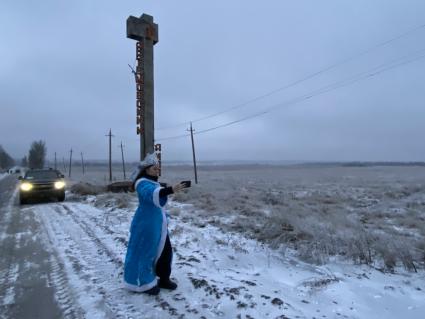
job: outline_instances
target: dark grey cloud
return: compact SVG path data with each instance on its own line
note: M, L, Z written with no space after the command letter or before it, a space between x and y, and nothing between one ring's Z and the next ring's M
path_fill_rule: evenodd
M2 42L0 53L0 143L15 157L23 157L33 139L45 139L51 156L55 152L65 156L71 147L78 152L82 151L90 158L105 159L107 143L105 135L112 127L117 160L119 156L117 146L121 140L126 145L127 159L137 159L138 139L135 133L135 88L128 64L134 64L135 42L125 38L125 21L128 15L152 14L159 25L159 42L155 47L155 79L156 127L160 128L196 119L245 102L353 55L425 22L425 4L422 0L400 1L268 1L260 4L254 1L144 1L128 1L121 3L114 1L5 1L0 6L0 35ZM196 135L198 158L202 160L219 159L356 160L424 160L425 153L420 140L425 132L424 89L424 59L293 105L277 108L269 114L208 133ZM194 123L195 129L199 131L248 116L381 64L402 56L408 56L425 47L423 43L424 28L401 39L299 85L219 116ZM163 141L164 155L169 160L189 160L191 156L189 138ZM186 134L187 126L181 126L157 131L157 138Z

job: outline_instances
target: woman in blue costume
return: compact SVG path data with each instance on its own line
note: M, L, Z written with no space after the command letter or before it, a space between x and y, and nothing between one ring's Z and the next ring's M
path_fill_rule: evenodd
M183 183L177 184L172 187L162 187L158 181L159 171L159 164L156 154L147 154L145 159L139 165L137 169L132 175L133 185L139 199L139 205L133 218L130 230L130 237L128 245L124 268L124 277L125 287L130 290L136 292L143 292L152 295L157 295L161 288L173 290L177 288L177 284L170 280L172 256L172 249L168 233L168 222L164 209L168 195L175 193L186 187Z

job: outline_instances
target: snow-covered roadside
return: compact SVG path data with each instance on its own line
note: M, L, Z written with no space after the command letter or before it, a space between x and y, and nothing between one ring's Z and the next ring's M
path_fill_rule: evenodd
M34 212L43 221L48 233L46 245L53 244L64 265L79 306L92 318L123 317L163 318L168 317L203 318L330 318L421 318L425 310L425 279L423 273L408 273L402 270L397 274L385 274L365 266L335 263L324 266L314 266L298 261L289 249L276 251L238 234L224 233L219 229L206 223L193 223L192 206L171 202L170 207L172 218L170 224L171 237L175 252L173 266L173 275L180 287L174 292L162 291L157 298L129 293L122 289L122 263L125 252L129 226L136 202L130 205L131 209L118 209L107 201L99 207L96 197L88 197L84 203L72 202L34 206Z
M12 283L16 282L18 276L19 270L19 265L16 264L9 268L10 269L5 269L0 272L0 287L7 287L4 292L4 298L0 303L0 307L8 306L14 304L15 300L15 288ZM3 242L8 235L7 232L7 227L9 224L12 216L13 210L13 205L16 199L18 193L18 189L15 189L12 196L9 201L2 217L3 219L0 225L0 241ZM1 175L0 178L1 181Z
M203 269L196 268L198 272L207 278L215 278L211 273L211 268L225 274L226 279L229 274L233 274L234 280L244 282L252 281L258 286L245 286L254 297L258 304L266 296L283 300L288 308L300 311L305 317L344 316L355 318L420 318L425 310L425 274L408 273L401 268L399 274L386 274L366 266L358 266L334 262L323 266L314 266L300 261L294 257L295 253L290 250L272 250L256 241L244 238L237 234L224 234L219 229L207 225L204 229L195 228L189 224L181 223L182 227L188 229L182 233L192 233L194 237L202 239L202 246L206 248L210 259L219 259L210 266ZM264 314L273 319L274 313L269 304L262 303L257 307L259 317ZM200 246L196 241L188 247L186 254ZM182 214L176 222L179 223L187 217L183 208ZM182 206L172 202L173 206ZM173 225L175 231L179 225ZM293 312L283 312L288 315Z
M0 173L0 180L1 180L7 176L9 175L6 173Z

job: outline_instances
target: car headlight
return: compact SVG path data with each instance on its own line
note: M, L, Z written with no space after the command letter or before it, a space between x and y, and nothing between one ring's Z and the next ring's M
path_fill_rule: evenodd
M25 182L21 184L20 187L22 191L30 191L33 187L33 185L31 183Z
M65 187L65 182L61 181L56 181L54 185L55 189L61 189Z

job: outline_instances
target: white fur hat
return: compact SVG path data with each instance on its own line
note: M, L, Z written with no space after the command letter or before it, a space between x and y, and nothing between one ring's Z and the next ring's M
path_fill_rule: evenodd
M132 172L131 176L130 178L134 183L137 177L140 173L142 171L146 168L150 166L157 165L159 164L159 161L156 153L154 151L153 153L147 154L144 160L139 163L136 169Z

